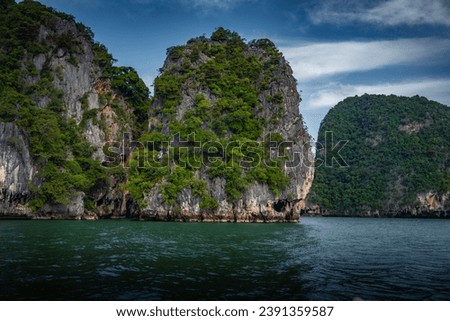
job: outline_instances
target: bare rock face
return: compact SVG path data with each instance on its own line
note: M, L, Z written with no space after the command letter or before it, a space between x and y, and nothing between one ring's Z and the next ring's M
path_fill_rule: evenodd
M80 192L73 195L69 200L68 204L59 204L53 205L47 204L40 210L38 214L35 218L39 219L40 218L63 219L76 219L78 220L85 217L84 199L84 194Z
M92 45L89 39L79 31L74 23L63 19L57 18L55 21L56 27L50 28L44 25L40 27L38 38L40 42L47 43L55 43L52 50L45 54L41 53L31 59L37 71L40 72L45 68L50 69L53 76L53 86L62 93L62 98L64 102L66 117L74 119L79 126L82 121L84 113L90 110L99 110L105 106L100 103L99 94L95 87L100 80L101 71L98 65L95 61ZM102 148L106 140L106 135L91 119L87 119L85 126L85 135L87 139L96 149L95 154L95 158L101 161L106 160ZM68 48L59 44L56 39L64 37L72 37L73 48ZM46 108L50 100L46 96L38 97L37 103L40 107ZM29 78L29 82L33 84L41 80L39 76Z
M286 143L285 148L278 148L283 142L277 141L270 152L276 157L285 152L289 159L281 162L280 166L281 170L280 174L287 178L288 183L277 191L267 183L260 180L247 180L240 196L234 199L227 193L227 175L211 176L207 165L192 169L194 173L193 179L206 182L206 194L216 201L216 207L212 209L202 208L202 198L194 193L190 187L185 188L169 203L164 195L164 186L169 178L164 178L144 194L144 204L139 213L139 219L171 221L234 222L297 222L305 205L304 201L310 189L314 173L313 166L313 157L310 147L310 137L305 129L299 109L300 97L297 91L297 84L292 74L292 69L270 41L263 40L249 44L238 44L239 48L243 48L243 56L250 61L255 61L271 70L261 69L260 74L242 75L255 85L257 102L252 111L252 117L262 125L262 133L254 140L259 144L265 144L264 140L270 134L275 134ZM227 40L214 39L214 33L211 39L192 40L185 47L178 47L176 55L171 51L162 69L162 77L169 75L180 79L180 98L172 116L168 117L164 111L167 102L156 81L154 102L152 108L152 120L149 126L167 135L173 134L172 126L178 122L186 124L188 115L196 112L196 97L201 96L205 98L210 110L217 110L225 100L221 88L215 89L205 81L202 72L216 60L219 54L213 54L207 51L232 50ZM219 139L230 140L237 135L231 128L226 133L218 134ZM206 130L215 130L206 120L198 126ZM186 77L183 72L189 66L192 77ZM226 111L221 111L216 117L225 117ZM226 96L232 101L242 99L238 97ZM247 174L246 169L242 169L242 178ZM168 171L173 171L176 166L172 164ZM192 59L192 52L196 53L196 59ZM197 46L203 48L199 54ZM268 47L257 46L262 43Z
M12 123L0 123L0 216L8 217L15 216L25 216L29 215L31 211L24 205L28 200L30 195L29 187L29 183L33 175L33 169L29 152L27 139L22 130Z
M416 198L415 204L411 207L410 211L411 217L425 217L446 218L450 218L450 212L449 208L450 200L450 192L440 194L436 192L430 192L426 193L419 193Z

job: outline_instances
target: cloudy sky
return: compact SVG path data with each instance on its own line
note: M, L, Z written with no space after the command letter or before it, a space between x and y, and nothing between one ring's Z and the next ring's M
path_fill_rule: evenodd
M81 22L91 27L96 36L96 40L105 44L121 65L127 65L135 68L149 86L164 62L167 47L183 44L189 39L204 34L208 37L219 25L235 31L248 40L259 38L268 38L275 42L292 66L303 101L300 108L311 135L316 138L320 122L330 108L346 97L368 93L393 94L407 96L422 95L450 106L450 0L191 0L41 0L42 3L73 15Z

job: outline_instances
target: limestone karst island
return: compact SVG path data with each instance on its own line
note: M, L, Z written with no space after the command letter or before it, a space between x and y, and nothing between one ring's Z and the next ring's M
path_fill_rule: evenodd
M93 32L70 16L32 1L1 0L0 6L0 218L59 219L87 219L130 218L144 220L200 222L297 222L302 214L315 215L411 217L450 217L450 108L422 97L405 97L374 95L347 98L331 110L321 124L317 147L314 151L301 112L301 100L290 65L271 40L265 39L246 41L236 32L220 27L210 35L190 39L184 44L167 49L167 57L154 83L153 95L133 67L119 67L104 45L94 41Z

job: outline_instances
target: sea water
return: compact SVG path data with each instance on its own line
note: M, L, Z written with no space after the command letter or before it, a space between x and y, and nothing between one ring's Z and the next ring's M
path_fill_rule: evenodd
M105 220L92 222L80 221L0 221L0 299L5 300L354 300L450 300L450 220L341 218L321 218L305 217L297 224L251 224L167 223Z

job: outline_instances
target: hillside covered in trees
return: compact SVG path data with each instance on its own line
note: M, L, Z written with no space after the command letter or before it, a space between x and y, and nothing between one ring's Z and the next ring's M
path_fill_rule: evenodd
M365 95L346 99L331 109L321 124L318 140L319 149L317 153L315 178L309 199L312 207L309 212L330 215L408 216L438 217L449 216L450 202L450 108L422 97L416 96L411 98L379 95ZM331 154L327 155L340 139L347 142L339 151L340 158L332 161L326 157L338 156ZM346 161L339 165L336 160Z

